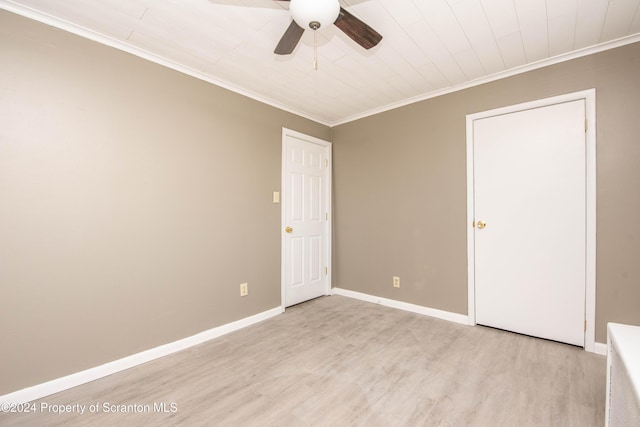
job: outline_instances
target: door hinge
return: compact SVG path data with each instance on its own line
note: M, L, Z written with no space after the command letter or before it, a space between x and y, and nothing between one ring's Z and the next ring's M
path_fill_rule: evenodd
M328 169L328 159L325 159L325 164Z
M584 125L585 133L587 132L588 128L588 121L585 119Z
M325 275L328 275L328 266L326 266L325 269Z
M588 331L587 330L587 320L585 320L584 323L584 332Z
M472 221L472 228L475 228L475 221L476 220Z
M325 217L325 218L328 222L328 212L326 212Z

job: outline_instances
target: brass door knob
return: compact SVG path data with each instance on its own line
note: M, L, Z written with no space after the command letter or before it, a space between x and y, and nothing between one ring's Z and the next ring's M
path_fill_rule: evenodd
M485 222L480 220L480 221L477 222L477 227L480 229L484 229L486 227L486 223Z
M286 233L291 233L293 232L293 228L289 227L286 227L285 230Z

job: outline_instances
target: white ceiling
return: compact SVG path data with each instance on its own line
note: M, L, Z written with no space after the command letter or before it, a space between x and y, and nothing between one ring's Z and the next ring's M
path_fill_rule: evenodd
M290 22L288 3L269 0L0 0L0 7L47 23L138 55L328 125L334 125L408 103L562 60L640 40L640 0L339 0L342 6L384 36L382 43L369 51L360 47L334 26L319 30L318 71L313 70L313 32L307 29L293 55L277 56L272 52Z

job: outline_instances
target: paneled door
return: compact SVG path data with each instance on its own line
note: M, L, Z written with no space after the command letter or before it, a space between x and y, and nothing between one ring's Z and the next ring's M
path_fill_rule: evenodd
M473 122L473 143L475 215L475 320L480 324L581 346L585 344L586 224L586 171L585 100L581 99L479 119Z
M330 290L330 258L331 245L330 238L331 220L330 216L331 178L331 143L287 129L283 129L282 226L282 260L283 302L286 307L324 295L328 295Z

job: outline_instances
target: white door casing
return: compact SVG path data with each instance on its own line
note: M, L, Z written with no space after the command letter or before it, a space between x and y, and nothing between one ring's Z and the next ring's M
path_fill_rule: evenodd
M467 116L469 321L582 346L588 351L594 351L595 323L595 90L591 90L475 114ZM487 226L483 229L473 228L474 221L483 221Z
M282 247L282 305L286 307L330 293L331 274L331 143L298 132L283 128L282 157L282 221L281 225Z

